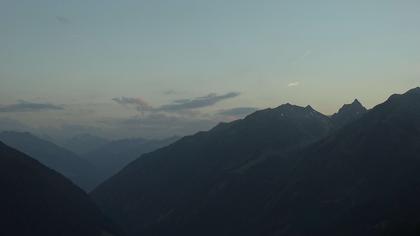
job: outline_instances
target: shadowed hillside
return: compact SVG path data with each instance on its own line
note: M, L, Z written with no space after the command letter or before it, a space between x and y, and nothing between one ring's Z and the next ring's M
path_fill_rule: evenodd
M332 118L328 118L308 107L304 108L287 105L274 109L257 112L242 120L220 125L209 131L186 137L170 146L146 155L131 164L95 190L92 195L102 209L123 226L130 235L168 235L172 232L178 232L183 235L369 235L416 235L420 216L420 206L417 201L420 177L419 173L420 163L418 156L420 149L420 89L416 88L403 95L393 95L386 101L337 130Z
M96 170L92 164L73 153L55 144L37 137L27 132L16 132L9 131L0 133L0 141L30 156L39 161L43 164L59 172L71 180L76 184L86 190L90 190L97 184Z
M286 104L274 109L269 109L257 112L242 120L220 125L209 131L186 137L169 146L145 155L125 168L119 173L103 184L93 192L93 196L101 207L132 235L165 235L174 230L181 233L205 231L199 234L222 233L221 228L234 224L226 213L235 214L233 210L240 206L232 205L232 209L227 209L220 213L223 217L212 218L213 229L205 228L199 231L200 225L193 226L192 224L201 212L200 210L212 203L217 194L229 189L229 179L247 174L248 169L264 161L267 156L273 153L286 153L320 139L328 134L332 126L329 118L317 112L310 107L305 108ZM247 188L233 194L249 193L251 197L260 197L255 189ZM244 211L238 211L235 213L250 213L245 207ZM224 201L230 201L230 198L218 199ZM237 204L245 203L238 199ZM265 186L262 181L261 187Z
M118 231L102 214L86 194L81 190L60 174L44 166L37 161L20 152L0 143L0 179L1 193L0 197L1 211L1 220L0 235L25 235L62 236L116 236Z

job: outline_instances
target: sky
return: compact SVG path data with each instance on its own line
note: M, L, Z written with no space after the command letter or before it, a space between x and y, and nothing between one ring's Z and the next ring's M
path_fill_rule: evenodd
M82 133L87 133L114 138L131 137L163 137L189 134L210 128L219 122L241 118L257 109L277 106L287 102L303 106L310 105L324 114L334 114L342 105L358 98L368 109L384 101L389 95L420 86L420 0L355 0L351 1L275 0L135 0L71 0L0 0L0 129L27 130L51 136L70 136Z

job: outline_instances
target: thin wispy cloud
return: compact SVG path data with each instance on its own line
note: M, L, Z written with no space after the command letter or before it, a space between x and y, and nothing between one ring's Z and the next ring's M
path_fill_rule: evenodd
M291 61L291 64L294 65L301 63L303 61L312 54L312 50L309 49L305 51L304 50L303 54L298 55L296 58Z
M123 97L125 96L121 97L113 98L112 100L117 103L121 105L131 105L135 106L138 111L143 111L152 109L152 106L148 105L150 104L143 99L141 98Z
M0 112L4 113L11 112L38 112L42 111L59 110L65 109L61 106L56 105L48 103L39 103L31 102L23 100L19 100L17 103L8 105L0 105Z
M224 100L231 99L236 97L240 95L240 93L235 92L232 92L221 95L220 95L213 93L206 96L194 98L192 99L185 99L177 100L170 104L164 105L158 108L157 110L170 112L173 111L178 111L182 110L195 109L212 106Z
M234 98L241 94L237 92L230 92L225 94L219 95L215 93L212 93L205 96L189 99L178 99L173 101L172 103L163 105L159 107L154 108L147 102L143 98L124 97L124 96L111 99L115 102L121 105L128 106L132 106L136 107L138 111L161 112L175 112L192 110L207 107L212 106L222 101Z
M295 87L300 85L300 82L298 81L294 81L296 82L291 82L286 86L291 87Z

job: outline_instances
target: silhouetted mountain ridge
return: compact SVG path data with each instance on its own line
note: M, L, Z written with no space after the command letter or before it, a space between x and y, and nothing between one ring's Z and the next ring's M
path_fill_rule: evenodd
M198 227L192 227L187 223L196 217L196 211L200 209L205 202L210 201L209 195L217 185L222 187L225 179L240 175L248 169L264 161L266 157L272 153L286 153L316 141L328 134L332 127L329 117L317 112L312 109L285 104L274 109L268 109L256 112L243 119L226 124L221 124L207 132L200 132L192 136L187 136L168 146L143 156L130 164L115 176L108 180L94 191L93 195L99 205L132 235L145 234L165 235L171 232L186 233L184 226L190 231ZM171 228L171 223L179 222L177 227ZM206 234L215 233L205 228Z
M83 133L75 136L67 140L62 143L62 146L72 151L80 156L82 156L106 144L111 141L104 138L93 135L87 133Z
M385 102L375 107L363 115L356 117L341 128L337 128L332 119L321 114L309 107L304 108L286 104L273 109L258 111L241 120L219 125L210 131L183 138L174 144L145 155L125 168L94 191L92 195L100 207L124 227L130 235L170 235L172 231L184 235L309 235L418 235L417 227L420 221L420 204L417 199L420 193L420 157L420 89L416 88L402 95L393 95ZM357 101L353 105L344 107L342 111L363 111Z
M273 232L273 228L280 230L280 225L289 224L283 235L419 235L420 205L417 199L420 193L419 187L420 181L420 159L418 155L420 148L420 89L416 88L402 95L393 95L385 102L375 107L360 119L350 124L331 136L310 147L293 157L300 160L293 177L288 181L289 185L276 196L274 207L264 218L266 226L265 233ZM313 217L308 217L308 211ZM283 214L287 211L289 215Z

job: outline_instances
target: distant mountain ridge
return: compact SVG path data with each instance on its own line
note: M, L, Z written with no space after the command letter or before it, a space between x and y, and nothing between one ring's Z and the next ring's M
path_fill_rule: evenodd
M420 111L420 87L401 95L392 95L386 102L366 111L357 100L350 105L345 106L335 115L330 118L315 111L309 106L304 108L286 104L274 109L268 109L256 112L242 120L221 124L209 131L183 138L172 145L142 156L93 191L92 196L100 207L123 227L129 235L170 235L172 231L184 235L277 235L281 236L344 235L418 235L420 223L420 205L418 201L420 181Z
M177 136L172 137L160 140L154 140L139 138L125 139L110 141L103 144L82 155L82 157L94 165L98 170L98 184L115 174L126 165L138 158L143 154L147 153L168 145L179 139Z
M61 146L65 147L67 149L72 151L80 156L86 155L88 153L110 142L110 140L100 137L86 133L84 133L75 136L63 142L62 142Z
M96 170L92 164L73 153L55 144L37 137L27 132L22 132L6 131L0 133L0 140L6 144L34 158L43 164L61 173L65 176L84 189L89 190L94 187L97 181L94 173Z
M138 158L143 154L165 146L177 140L178 136L160 140L152 140L140 138L125 139L110 141L88 134L79 135L70 139L66 145L83 154L79 156L65 148L54 143L38 137L28 132L5 131L0 133L0 140L9 145L27 154L32 156L43 164L57 171L67 177L87 191L91 190L103 181L110 177L130 162Z

